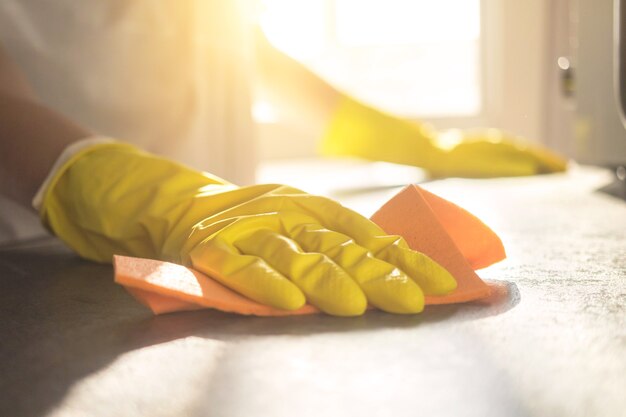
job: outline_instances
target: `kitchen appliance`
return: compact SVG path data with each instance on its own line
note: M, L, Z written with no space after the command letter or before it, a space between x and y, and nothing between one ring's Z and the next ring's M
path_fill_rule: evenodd
M615 170L616 179L626 190L626 19L626 0L578 0L572 15L574 32L573 51L574 84L573 89L575 108L573 139L573 155L578 162L587 163L610 167Z

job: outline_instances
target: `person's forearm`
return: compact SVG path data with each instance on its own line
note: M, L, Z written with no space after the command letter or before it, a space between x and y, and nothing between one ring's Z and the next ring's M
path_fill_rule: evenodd
M24 205L28 206L36 191L43 181L56 159L67 145L90 134L88 130L81 127L39 102L27 80L6 54L0 48L0 192Z
M89 131L73 123L61 115L39 103L31 100L0 93L0 192L22 204L28 207L36 191L46 177L54 162L66 146L79 139L89 135Z
M36 95L30 84L24 75L20 70L16 64L12 61L0 43L0 94L8 95L36 100Z
M276 109L279 116L283 121L290 122L309 129L322 131L330 119L341 97L341 93L329 84L300 63L273 47L259 29L257 34L256 51L258 76L256 85L257 93L262 100L266 100Z

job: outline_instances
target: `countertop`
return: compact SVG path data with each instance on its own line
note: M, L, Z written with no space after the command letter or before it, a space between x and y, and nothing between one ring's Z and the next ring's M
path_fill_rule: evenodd
M576 167L567 174L499 180L447 180L422 185L474 212L502 236L509 259L479 272L482 277L509 282L509 296L490 304L478 303L450 306L431 306L418 316L397 316L374 311L356 319L321 316L278 318L243 317L209 310L153 316L112 281L112 267L81 260L52 238L0 248L0 416L9 416L383 416L626 416L626 203L598 190L611 181L608 171ZM394 184L370 182L360 190L335 190L329 194L367 215L400 189ZM413 181L404 171L394 179L405 182Z

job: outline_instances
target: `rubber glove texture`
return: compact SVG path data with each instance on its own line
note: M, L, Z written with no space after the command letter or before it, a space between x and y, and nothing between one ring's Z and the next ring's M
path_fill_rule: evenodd
M321 154L329 156L353 156L371 160L383 161L415 166L423 168L435 177L467 177L471 178L531 175L565 171L567 164L566 160L545 148L496 129L477 130L464 132L459 130L444 132L438 132L428 124L403 120L376 110L347 97L343 97L322 139L320 148Z
M166 260L189 265L208 274L226 286L258 302L282 309L297 309L307 302L332 315L353 316L362 314L369 304L388 312L404 314L419 313L424 307L424 295L444 295L455 289L457 283L446 270L424 254L411 250L401 237L387 235L374 223L334 201L282 185L263 185L237 187L220 179L138 150L130 145L117 143L96 145L76 154L56 174L46 192L41 213L44 224L82 256L95 261L110 262L113 254L118 254Z

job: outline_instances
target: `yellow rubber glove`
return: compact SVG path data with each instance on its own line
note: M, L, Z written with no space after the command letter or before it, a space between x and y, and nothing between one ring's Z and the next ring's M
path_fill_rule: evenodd
M184 263L206 273L232 289L258 302L284 309L297 309L307 302L332 315L349 316L362 314L369 303L385 311L404 314L421 312L424 305L424 294L441 295L453 290L457 283L446 270L425 255L411 250L401 237L387 235L375 224L332 200L280 185L259 185L239 188L222 180L120 143L91 146L74 156L57 171L45 194L41 213L44 224L82 256L99 262L110 262L113 254L122 254Z
M426 169L432 175L438 177L492 177L529 175L565 171L567 161L545 148L511 136L495 129L471 132L452 131L441 133L429 125L400 119L366 106L347 97L343 97L329 125L321 143L321 153L330 156L353 156L368 159L416 166Z

